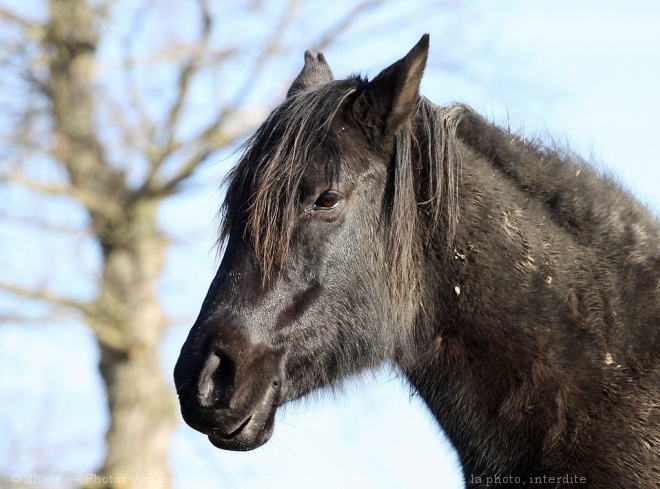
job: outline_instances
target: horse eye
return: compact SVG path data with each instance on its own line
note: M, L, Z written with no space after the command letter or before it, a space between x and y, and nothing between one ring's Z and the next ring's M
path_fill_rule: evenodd
M327 191L322 193L314 203L314 210L329 210L334 208L338 205L342 198L341 194L337 192L333 191Z

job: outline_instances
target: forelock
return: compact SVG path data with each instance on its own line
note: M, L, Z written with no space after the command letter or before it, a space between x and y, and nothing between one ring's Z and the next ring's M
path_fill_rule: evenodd
M308 172L313 161L312 154L323 144L328 142L328 134L331 124L343 102L355 91L361 82L356 77L348 80L336 81L313 89L300 91L290 96L272 112L243 147L243 153L238 164L228 175L226 180L227 192L221 211L223 219L220 237L222 243L233 230L240 230L252 246L265 283L285 263L298 211L302 178Z

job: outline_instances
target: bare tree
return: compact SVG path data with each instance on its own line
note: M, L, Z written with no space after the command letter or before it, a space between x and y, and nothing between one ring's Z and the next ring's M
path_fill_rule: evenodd
M100 372L106 391L110 422L106 437L108 451L98 476L108 476L106 487L130 487L122 477L137 474L168 486L167 443L177 418L174 396L160 364L158 348L169 325L156 289L171 241L158 225L160 203L183 190L198 170L223 148L231 148L254 126L259 107L269 105L286 87L266 95L260 92L267 73L288 56L289 47L298 43L299 32L317 31L315 48L324 48L347 35L358 21L381 6L385 0L340 3L324 14L317 16L294 0L274 3L257 1L215 2L204 0L188 3L168 1L119 2L87 0L49 0L28 13L0 6L2 90L7 97L3 105L6 145L1 177L4 187L18 188L34 205L26 210L3 210L0 219L18 219L50 235L82 234L100 250L98 270L82 270L91 297L81 298L65 293L51 280L25 281L0 273L0 288L22 301L40 305L39 312L27 314L24 307L0 312L1 321L46 322L56 314L71 314L91 330L100 350ZM40 212L43 199L58 199L82 212L82 225L57 222ZM322 1L313 8L325 8Z

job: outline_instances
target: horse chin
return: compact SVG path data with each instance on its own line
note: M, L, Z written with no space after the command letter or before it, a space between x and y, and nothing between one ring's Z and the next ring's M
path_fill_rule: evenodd
M264 402L250 415L246 419L238 428L227 434L223 434L216 431L208 436L209 441L216 447L224 450L241 451L247 451L255 449L263 445L269 440L273 433L275 414L277 406L269 402Z

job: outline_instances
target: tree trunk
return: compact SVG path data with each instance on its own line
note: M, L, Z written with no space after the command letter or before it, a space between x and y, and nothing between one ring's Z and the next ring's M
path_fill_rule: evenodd
M157 228L157 210L162 197L130 188L124 174L107 162L94 121L93 76L98 38L99 12L84 0L50 0L51 19L45 43L49 46L50 89L53 123L56 139L55 155L67 173L72 191L81 201L89 215L91 231L101 247L103 259L97 297L85 312L85 320L94 333L101 351L100 370L105 386L110 417L110 426L106 436L108 453L96 479L87 481L94 489L138 487L170 487L167 455L170 435L176 422L174 396L163 374L159 357L159 348L167 323L157 297L156 285L162 273L167 239Z
M107 451L103 466L98 472L97 477L89 486L96 489L100 487L115 488L143 488L145 483L154 488L163 488L170 487L170 473L168 465L168 452L171 432L175 424L173 399L171 390L164 379L156 349L152 348L138 354L130 354L126 357L102 348L101 368L108 398L111 425L106 435Z
M106 388L111 424L106 436L107 452L104 464L99 473L106 488L144 487L146 481L153 487L169 487L169 471L167 459L170 437L176 422L176 410L171 388L164 377L159 357L159 348L166 325L166 320L159 303L155 287L162 272L166 243L165 238L158 233L156 226L157 202L139 202L133 212L129 212L130 242L121 247L107 247L99 304L101 311L111 311L112 317L104 319L121 331L119 345L112 345L100 339L101 357L100 369Z

